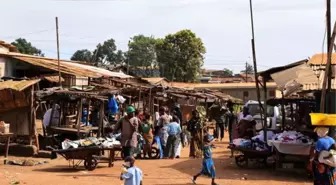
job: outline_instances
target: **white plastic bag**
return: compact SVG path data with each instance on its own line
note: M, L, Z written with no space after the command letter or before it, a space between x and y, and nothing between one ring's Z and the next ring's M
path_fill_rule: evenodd
M326 151L321 151L319 155L318 161L321 163L325 164L331 167L336 167L336 155L332 155L330 158L324 159L326 157L330 156L330 152Z

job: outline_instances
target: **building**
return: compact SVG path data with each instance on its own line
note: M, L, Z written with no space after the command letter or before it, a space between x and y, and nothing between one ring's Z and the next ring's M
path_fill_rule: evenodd
M120 72L112 72L108 70L101 68L95 67L86 63L82 62L65 60L60 60L60 64L58 66L58 60L56 59L23 54L15 52L14 46L7 44L3 42L0 42L0 78L6 77L17 78L42 78L54 83L59 83L58 72L60 70L62 78L62 84L64 87L79 86L87 86L90 80L91 79L104 78L119 78L124 79L133 77ZM40 88L47 87L49 86L43 86Z
M308 64L313 70L316 76L318 77L319 81L318 86L312 87L310 88L315 89L322 89L323 79L324 81L325 72L327 61L327 53L319 53L321 54L316 54L311 57L308 62ZM332 53L331 61L332 73L332 89L336 89L335 73L336 69L336 53Z
M241 99L245 102L249 100L257 100L257 93L255 83L223 83L219 84L201 83L187 83L171 82L170 85L174 87L180 88L191 89L204 89L217 90L221 92L225 93L237 98ZM267 98L270 98L281 97L281 92L277 90L277 86L274 82L270 82L268 83L267 84ZM261 99L263 99L264 95L261 89Z

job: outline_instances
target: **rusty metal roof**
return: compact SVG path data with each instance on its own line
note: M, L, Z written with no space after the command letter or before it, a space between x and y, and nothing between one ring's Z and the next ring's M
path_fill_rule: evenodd
M41 79L37 79L33 80L29 80L15 81L10 80L1 82L0 83L0 90L7 89L12 89L17 91L21 91L39 82L40 80Z
M60 60L60 71L63 73L76 76L88 77L92 78L109 77L127 78L131 78L133 77L120 72L112 72L105 69L89 65L83 62L75 61L64 60ZM32 65L38 66L49 69L54 71L58 71L58 60L56 59L49 58L30 55L12 52L0 52L0 55L16 59L22 61L26 62Z
M169 81L165 78L141 78L144 80L152 84L157 84L161 82L162 81L167 81L167 82Z
M312 57L308 62L309 65L326 65L327 61L327 53L319 53L321 54L316 54L312 56ZM332 53L331 62L331 64L336 64L336 53Z

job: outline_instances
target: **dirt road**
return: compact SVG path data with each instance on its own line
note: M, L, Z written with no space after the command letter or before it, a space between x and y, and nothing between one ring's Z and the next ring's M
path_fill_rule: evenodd
M119 176L122 162L118 160L112 168L108 168L106 164L100 164L96 170L92 171L85 171L82 166L76 170L69 168L67 161L61 157L54 160L48 160L50 163L32 167L13 166L0 164L0 185L20 183L18 184L37 185L64 185L68 184L75 185L117 185L124 183L119 180ZM220 143L216 143L217 148L213 152L214 159L218 178L217 182L222 185L273 185L295 185L312 184L305 176L291 173L276 173L271 169L262 169L258 168L244 169L237 168L233 159L229 158L230 153L226 148L228 144ZM135 164L142 169L144 174L144 185L184 185L191 184L190 177L200 171L201 167L201 159L191 159L187 158L189 150L185 147L182 152L182 158L174 160L139 160ZM210 184L211 180L203 177L198 179L197 184ZM16 156L9 159L18 159ZM37 159L41 161L46 159ZM1 162L4 159L0 158Z

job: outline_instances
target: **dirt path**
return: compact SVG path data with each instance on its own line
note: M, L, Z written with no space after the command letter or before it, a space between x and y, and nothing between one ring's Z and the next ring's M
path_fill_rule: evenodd
M48 160L50 163L32 167L13 166L0 164L0 185L12 184L16 181L21 184L36 185L64 185L68 184L75 185L117 185L124 183L119 180L119 176L122 162L118 160L112 168L108 168L106 164L100 164L96 170L89 172L84 170L82 166L76 171L68 167L68 162L59 156L56 160ZM238 169L234 163L234 160L229 158L230 152L226 149L227 145L223 143L216 143L217 148L213 152L216 168L218 180L217 182L222 185L270 185L290 185L313 184L303 175L288 173L276 173L271 169L262 169L258 168L244 169ZM187 158L189 150L185 147L182 151L182 158L174 160L140 160L136 162L136 165L141 168L144 174L144 185L182 185L191 184L190 177L200 171L201 167L201 159L191 159ZM202 177L196 183L205 185L210 184L210 179ZM17 159L15 156L10 159ZM0 157L0 162L4 159Z

